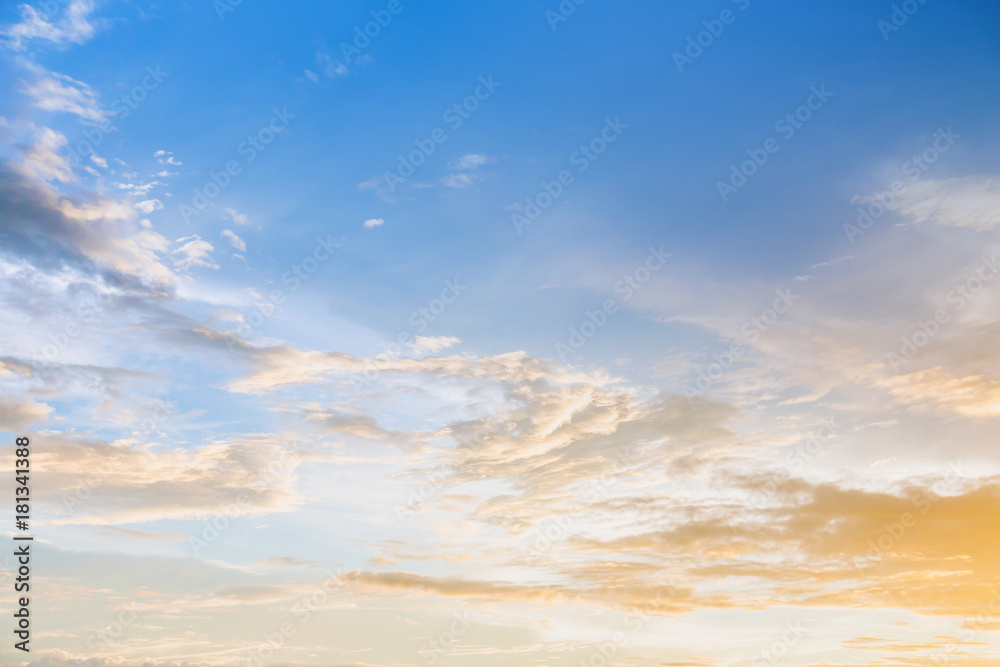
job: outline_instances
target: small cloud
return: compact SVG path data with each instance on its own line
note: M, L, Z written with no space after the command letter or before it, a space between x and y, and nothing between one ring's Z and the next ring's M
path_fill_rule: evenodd
M307 69L303 71L305 75L310 81L316 83L320 80L317 74Z
M154 153L154 156L160 164L176 166L182 166L182 162L177 160L170 151L159 150Z
M448 163L449 169L456 170L474 170L486 165L494 163L497 161L495 157L484 154L468 154Z
M90 161L104 169L107 169L108 167L107 161L103 158L99 157L96 153L91 153L90 157Z
M431 337L417 336L413 343L407 344L415 353L435 353L452 347L462 342L460 338L454 337L447 337L443 336Z
M348 74L349 70L346 65L339 60L333 59L331 55L323 51L318 51L316 55L316 63L321 72L328 78L335 78L339 76L344 76ZM307 77L310 72L306 69Z
M173 261L179 269L186 269L198 266L215 269L219 268L211 258L209 253L214 252L214 246L210 243L201 239L198 235L191 235L193 236L177 239L177 243L182 243L182 246L173 251L173 254L181 256Z
M378 197L384 201L389 202L395 202L394 189L390 187L385 176L381 175L361 183L357 186L359 190L374 190Z
M849 261L854 259L854 255L847 255L849 256L844 256L825 262L815 264L809 268L812 270L823 267L832 267L844 262Z
M464 189L472 186L474 180L472 175L463 173L452 173L442 179L441 183L447 187L455 189Z
M164 177L170 177L178 175L178 172L172 172L165 170L158 172L154 176L166 178Z
M381 226L385 223L384 219L376 218L367 220L363 224L364 229L369 229Z
M233 209L228 207L222 209L223 217L233 222L238 225L248 225L249 223L247 214L240 213Z
M474 182L480 178L475 172L481 167L497 162L495 157L484 154L469 154L448 162L448 167L456 173L450 173L441 180L442 185L455 189L464 189L472 186Z
M227 229L222 232L221 236L228 241L233 248L242 252L246 252L246 246L245 241L235 234L232 230Z
M152 199L139 202L135 205L137 210L146 215L151 213L164 207L161 201L157 199Z

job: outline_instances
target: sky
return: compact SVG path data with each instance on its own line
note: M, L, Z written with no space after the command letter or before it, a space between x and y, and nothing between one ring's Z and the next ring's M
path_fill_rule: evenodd
M810 3L716 0L679 3L546 0L489 4L408 0L278 3L254 1L49 0L0 6L0 444L0 496L14 498L15 438L31 437L32 633L29 653L4 629L0 663L20 667L432 667L706 667L983 666L1000 664L1000 359L995 342L1000 329L1000 5L980 0ZM14 609L15 557L0 556L4 611ZM15 536L13 501L0 511L2 539Z

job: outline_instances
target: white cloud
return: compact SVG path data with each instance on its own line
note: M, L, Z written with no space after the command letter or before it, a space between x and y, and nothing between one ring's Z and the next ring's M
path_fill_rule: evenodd
M317 74L307 69L304 72L307 78L311 81L315 83L319 81L319 78Z
M57 46L64 46L70 44L83 44L94 36L98 27L87 18L96 10L94 0L71 0L58 21L26 4L20 5L21 22L4 29L0 32L6 39L7 47L20 52L26 48L26 43L36 39L51 42Z
M37 402L28 397L21 397L10 395L0 398L0 430L8 430L18 432L23 431L35 424L46 421L53 411L52 407L46 404Z
M90 158L91 162L105 169L109 168L108 167L107 162L104 158L99 157L96 153L91 153Z
M474 180L472 175L464 173L452 173L442 179L441 183L447 187L457 189L463 189L472 186Z
M36 107L48 111L70 113L95 123L103 121L109 114L100 108L95 93L88 85L64 75L48 71L36 65L27 66L36 76L35 80L25 88L24 92L34 98Z
M343 76L349 73L348 67L339 60L335 60L327 53L320 51L316 53L316 62L318 67L327 78L334 78L338 76ZM307 76L312 72L307 71Z
M160 164L176 166L182 166L183 163L176 159L171 151L159 150L154 153L154 156Z
M221 236L229 241L229 242L233 248L242 252L246 252L246 246L245 241L235 234L232 230L227 229L222 232Z
M393 191L388 185L385 176L381 175L361 183L357 186L359 190L374 190L378 197L383 200L390 203L396 201Z
M450 161L448 165L450 170L474 170L486 165L497 162L495 157L484 154L469 154L461 157L457 160Z
M68 163L58 152L62 148L67 145L67 141L63 135L53 130L43 127L36 130L36 138L20 167L21 172L33 178L50 182L54 181L71 182L76 180Z
M148 200L142 201L136 204L136 209L142 213L147 215L164 207L161 201L157 199Z
M369 229L384 225L384 219L378 218L371 219L364 221L363 225L365 229Z
M448 168L454 171L441 180L442 185L450 188L461 189L471 187L475 181L480 178L475 172L481 167L496 162L496 158L485 154L468 154L448 163Z
M432 337L416 336L414 342L407 344L413 351L419 353L433 353L448 349L460 343L461 339L454 337L438 336Z
M908 186L889 207L916 224L927 222L944 226L963 227L981 231L992 229L1000 224L1000 179L979 176L973 177L923 181Z
M249 224L248 217L246 214L240 213L233 209L228 207L222 209L223 217L233 222L238 225L245 225Z
M177 240L182 246L173 251L173 254L181 256L174 261L176 266L181 269L186 269L198 266L214 269L220 268L211 258L210 253L214 251L214 246L210 243L201 239L197 234Z

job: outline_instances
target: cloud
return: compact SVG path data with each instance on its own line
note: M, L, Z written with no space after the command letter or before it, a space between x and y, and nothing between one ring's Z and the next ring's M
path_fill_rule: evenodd
M183 163L176 159L171 151L166 151L161 149L154 152L154 156L157 160L159 164L177 166L182 166Z
M900 402L913 406L937 405L951 410L963 416L975 418L994 418L1000 416L1000 382L979 375L962 377L957 377L944 368L937 367L929 369L891 377L881 383Z
M485 154L468 154L448 163L449 169L456 170L474 170L486 165L491 164L496 162L496 158Z
M916 224L929 223L944 226L968 228L978 231L990 230L1000 224L1000 179L986 175L942 180L925 180L908 186L889 207Z
M227 513L245 517L290 510L300 502L294 486L294 472L301 458L276 437L252 436L216 441L194 447L145 449L128 440L109 442L54 433L47 436L46 449L35 452L32 463L46 478L49 489L45 522L55 525L94 525L102 527L170 519L203 518ZM90 491L83 497L76 493L82 486L79 470L89 470L87 485Z
M274 390L287 385L319 383L329 376L341 374L361 374L375 372L382 374L405 373L466 377L471 379L496 378L503 381L516 382L546 379L562 382L584 381L607 382L606 378L574 372L547 361L529 357L523 352L507 353L481 358L455 356L415 359L403 357L386 360L355 356L346 353L303 350L290 347L268 347L245 349L252 358L255 368L250 375L232 382L229 386L231 390L240 393L258 393Z
M461 342L460 338L442 336L432 337L416 336L414 342L407 345L416 353L433 353L453 347Z
M364 229L371 229L380 226L384 224L384 219L378 218L373 219L367 219L363 224Z
M77 180L71 168L67 161L59 154L60 150L67 145L67 141L63 135L51 129L43 127L37 130L34 142L28 150L24 159L18 166L21 172L34 179L49 182L57 181L64 182L71 182Z
M34 659L29 662L13 663L11 667L151 667L154 663L145 659L111 658L102 657L94 658L77 657L58 648L41 652L41 657ZM209 663L178 662L168 661L156 661L156 667L210 667Z
M448 168L454 171L442 178L441 183L447 187L455 189L462 189L470 187L481 178L476 172L479 168L496 162L496 158L483 154L468 154L448 163Z
M318 50L315 56L316 65L320 72L327 78L332 79L349 74L349 68L342 62L333 58L330 54L322 50ZM307 77L314 82L318 82L318 76L309 70L305 70Z
M86 84L61 74L50 72L37 65L29 64L28 68L35 74L34 80L25 87L24 92L34 98L35 106L46 111L69 113L96 124L105 120L110 114L101 109L94 91Z
M233 209L228 207L222 209L223 218L231 221L238 225L249 225L248 215L240 213Z
M154 211L160 210L164 207L161 201L157 199L152 199L139 202L135 205L136 209L147 216Z
M128 529L112 526L102 526L97 532L102 535L113 537L121 537L129 539L144 541L187 541L189 535L182 533L175 533L171 534L157 533Z
M21 22L5 28L0 32L6 39L6 46L17 51L23 51L32 40L38 40L50 42L59 48L71 44L83 44L94 36L100 23L90 22L89 17L95 10L95 2L91 0L70 0L59 19L55 21L50 17L26 4L20 5Z
M371 178L367 181L358 184L357 188L362 191L367 190L373 190L381 200L391 203L396 201L396 199L393 188L390 188L384 175Z
M212 269L219 269L218 265L211 259L210 253L214 251L214 246L210 243L201 239L198 235L177 239L177 243L184 244L172 253L180 256L174 260L174 265L181 269L189 269L195 267L204 267Z
M221 236L227 240L233 248L242 252L246 252L246 246L245 241L235 234L232 230L227 229L222 232Z
M453 173L446 176L442 179L441 183L447 187L457 189L464 189L472 186L474 182L474 178L472 174L458 173Z
M159 288L174 285L175 275L160 261L160 255L169 249L169 241L150 229L136 229L132 222L137 214L129 203L92 196L88 203L81 203L67 198L55 192L45 183L31 178L28 174L41 171L40 177L48 174L28 162L28 166L0 164L0 233L8 233L1 250L27 259L39 266L54 266L70 264L94 273L109 269L138 278Z
M30 427L36 424L47 420L54 410L51 406L35 401L29 397L21 397L13 395L0 397L0 431L24 432Z

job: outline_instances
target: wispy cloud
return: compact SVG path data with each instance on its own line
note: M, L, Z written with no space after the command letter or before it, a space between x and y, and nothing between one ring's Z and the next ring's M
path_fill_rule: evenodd
M89 41L96 33L102 22L89 20L96 7L94 0L70 0L57 19L27 4L20 5L21 22L7 27L0 31L8 48L18 51L24 51L32 41L37 40L50 43L58 47L64 47L70 44L82 44ZM53 7L57 9L62 3L51 2L41 4L45 8Z

